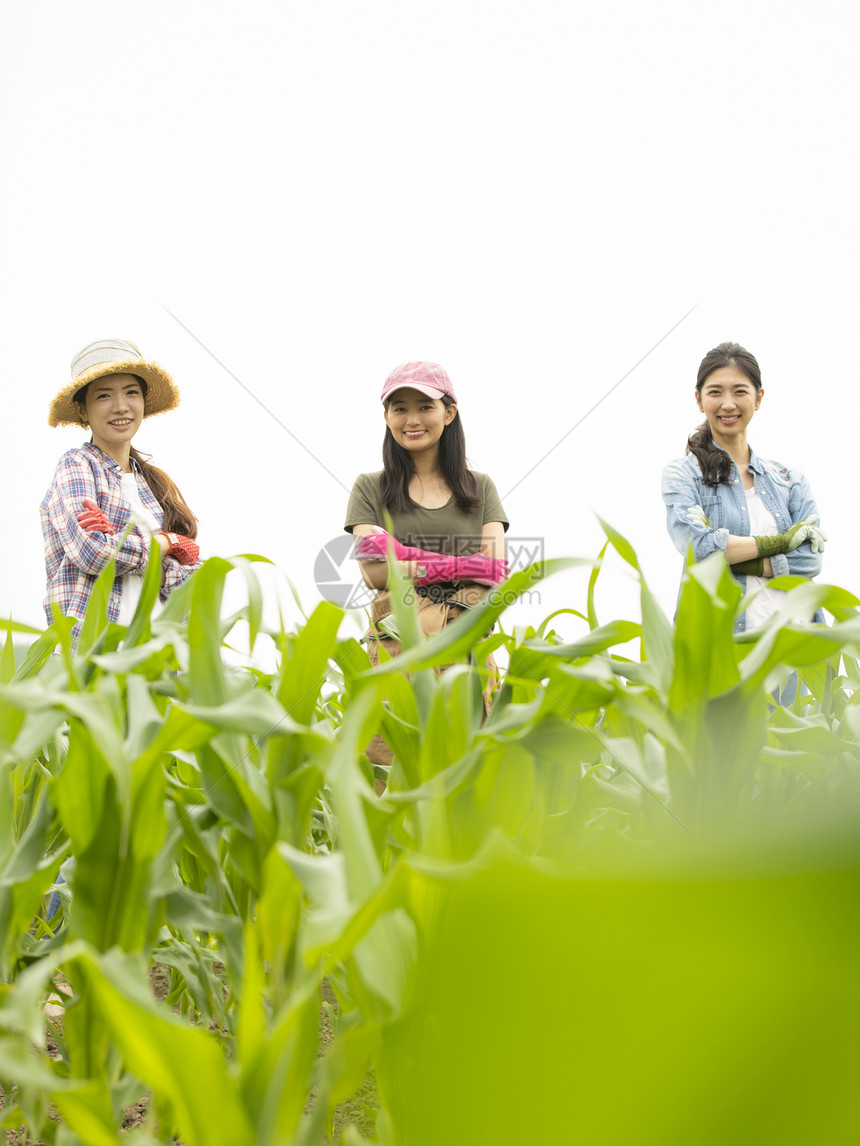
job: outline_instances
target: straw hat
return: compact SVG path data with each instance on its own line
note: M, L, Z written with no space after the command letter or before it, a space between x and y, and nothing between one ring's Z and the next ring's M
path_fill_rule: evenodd
M144 418L173 409L179 404L179 393L170 375L158 363L145 361L136 345L120 339L103 339L88 345L76 355L71 364L72 381L62 388L51 403L48 422L50 426L66 424L80 426L82 422L79 410L74 401L75 394L89 383L107 375L128 373L139 377L146 385L144 405Z

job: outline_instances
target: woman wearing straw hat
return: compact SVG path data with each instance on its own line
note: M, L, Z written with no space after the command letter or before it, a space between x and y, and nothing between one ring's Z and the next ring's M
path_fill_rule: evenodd
M127 625L135 612L153 533L160 552L162 568L161 597L162 601L200 565L196 519L174 482L131 446L143 419L176 408L180 396L170 376L157 363L146 361L134 343L108 338L86 346L72 361L72 381L62 388L50 405L49 426L70 425L89 427L91 440L63 455L41 507L48 591L43 604L50 624L58 613L83 619L96 578L113 558L116 571L107 609L109 621Z

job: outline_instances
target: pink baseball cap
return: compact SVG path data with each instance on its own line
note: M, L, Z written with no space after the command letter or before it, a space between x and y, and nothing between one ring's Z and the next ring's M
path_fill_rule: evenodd
M392 393L402 388L414 389L433 399L439 399L446 395L456 404L457 399L450 379L445 369L435 362L425 361L415 361L402 364L395 368L386 379L383 386L381 399L384 404Z

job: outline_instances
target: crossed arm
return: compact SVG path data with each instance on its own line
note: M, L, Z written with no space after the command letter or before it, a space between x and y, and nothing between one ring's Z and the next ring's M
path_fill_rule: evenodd
M494 582L502 580L507 574L505 555L504 526L501 522L487 522L482 526L479 554L487 558L487 569ZM371 560L359 560L359 565L365 584L374 589L385 589L387 585L387 566L384 561L377 559ZM413 555L424 551L413 550L413 554L407 559L400 560L399 563L405 575L414 582L421 580L419 573L420 560ZM354 526L352 531L354 539L375 534L379 528L371 523L362 523ZM442 555L427 552L427 560L438 559ZM457 562L457 558L449 559Z

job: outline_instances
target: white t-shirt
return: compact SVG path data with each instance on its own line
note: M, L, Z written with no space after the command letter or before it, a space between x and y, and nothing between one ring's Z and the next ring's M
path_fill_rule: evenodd
M755 599L746 609L746 627L748 631L762 626L771 615L778 610L785 595L784 591L770 588L768 578L747 575L746 582L747 593L759 590ZM779 533L777 523L766 507L754 486L745 490L750 526L750 536L772 536Z
M131 507L131 519L147 531L156 532L161 528L154 516L141 500L135 472L122 474L121 484L123 496ZM142 590L142 570L140 574L130 573L123 576L118 623L127 626L133 618ZM161 610L161 602L157 599L152 612L153 617Z

